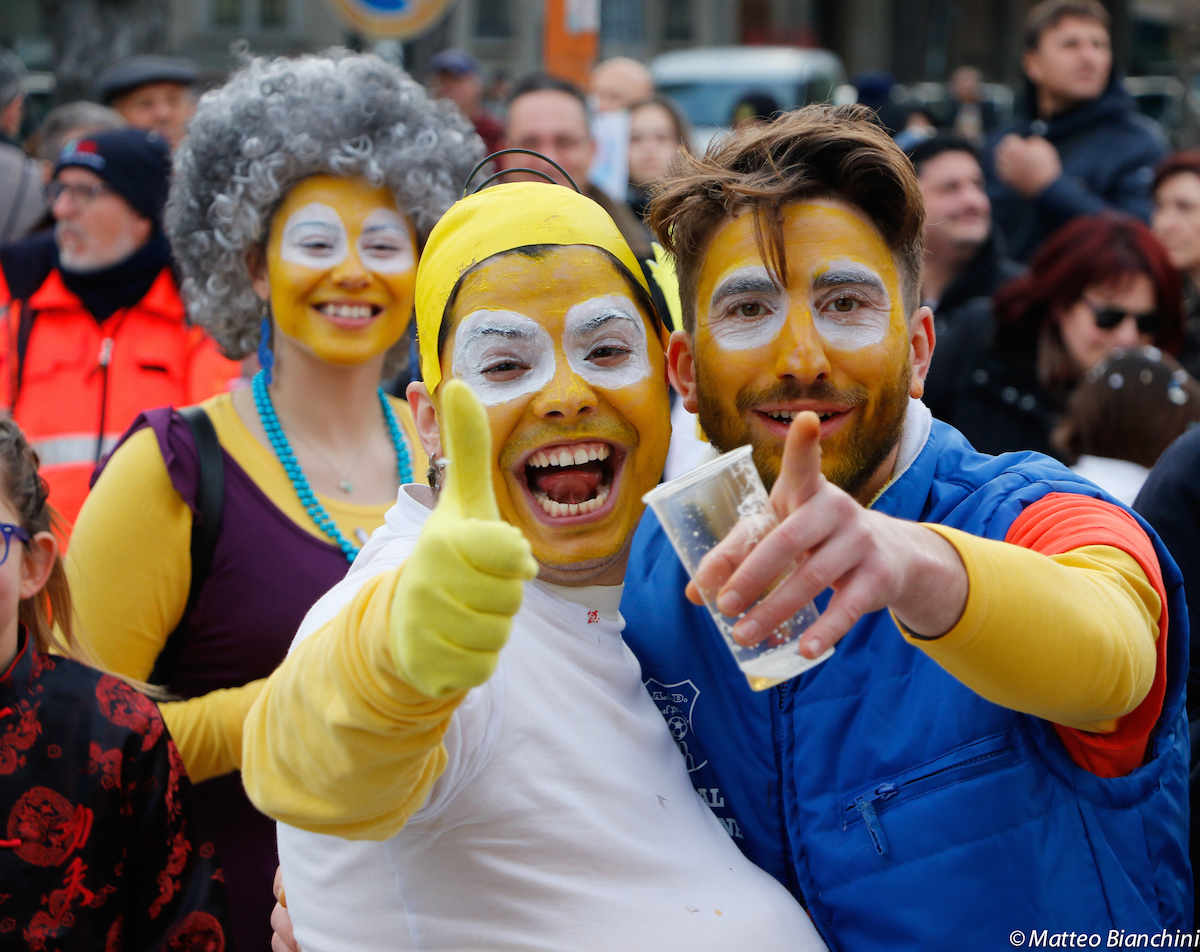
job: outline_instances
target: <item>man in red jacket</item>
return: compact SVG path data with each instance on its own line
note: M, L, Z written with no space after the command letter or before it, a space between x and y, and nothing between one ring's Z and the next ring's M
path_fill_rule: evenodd
M168 404L180 406L198 402L223 389L238 373L238 365L222 357L202 331L189 325L170 265L170 247L160 227L171 172L168 146L158 133L123 128L72 141L63 149L47 192L57 227L0 251L0 314L4 332L0 340L0 401L22 426L40 457L54 506L69 524L83 503L93 467L141 410Z

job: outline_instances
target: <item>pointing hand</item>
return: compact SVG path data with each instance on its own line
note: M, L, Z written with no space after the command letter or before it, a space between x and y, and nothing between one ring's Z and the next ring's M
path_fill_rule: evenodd
M717 606L730 617L748 609L781 575L796 569L734 626L734 638L744 644L756 644L828 587L835 591L821 617L804 633L800 652L813 659L842 638L863 615L889 606L913 632L934 637L948 631L962 614L968 592L965 571L954 547L930 529L867 509L821 475L820 420L810 411L795 416L787 436L780 475L771 491L771 503L781 522L748 552L728 538L706 555L687 596L700 604L699 590L717 592Z

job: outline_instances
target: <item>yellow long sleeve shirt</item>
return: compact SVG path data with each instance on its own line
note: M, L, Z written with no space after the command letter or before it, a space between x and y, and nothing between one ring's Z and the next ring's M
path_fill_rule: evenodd
M192 513L173 485L153 430L146 428L133 435L113 456L88 498L73 531L65 564L79 619L79 639L99 663L115 672L143 680L149 675L168 636L180 622L186 604L191 575L190 544ZM159 705L193 782L238 770L241 760L242 721L263 686L262 679L186 700ZM300 503L284 469L270 449L259 442L239 417L229 394L222 394L203 403L224 449L288 518L313 536L328 541ZM344 534L353 539L355 526L372 532L381 525L390 504L356 505L325 496L318 497ZM413 457L414 473L421 474L426 464L406 402L392 401Z
M245 721L243 748L243 783L252 802L269 816L300 828L350 839L385 839L396 833L421 805L447 762L442 737L466 691L435 700L419 694L399 677L391 651L389 633L391 603L403 567L371 577L333 619L297 646L267 682Z

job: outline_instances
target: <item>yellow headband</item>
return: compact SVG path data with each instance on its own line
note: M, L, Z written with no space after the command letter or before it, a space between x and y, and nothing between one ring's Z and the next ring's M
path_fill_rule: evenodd
M623 264L648 294L648 285L640 264L609 215L595 202L566 187L544 183L511 183L488 187L454 204L432 230L420 260L416 281L416 316L422 375L429 392L433 392L441 381L438 337L447 301L461 275L477 264L494 255L528 245L590 245L608 252ZM666 332L659 332L665 344Z

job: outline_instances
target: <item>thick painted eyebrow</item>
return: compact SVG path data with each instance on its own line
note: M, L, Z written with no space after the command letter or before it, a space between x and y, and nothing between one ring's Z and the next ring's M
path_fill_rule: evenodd
M490 337L494 336L506 339L513 339L530 340L536 336L536 330L532 328L526 328L507 326L485 325L474 330L472 336Z
M363 229L362 234L367 234L382 231L401 231L403 230L399 224L384 224L382 225L374 225Z
M866 287L879 293L886 293L886 289L881 280L872 272L865 268L834 267L828 270L814 278L813 285L814 290L820 290L832 287L849 285Z
M577 330L584 332L590 332L612 321L623 320L633 322L633 317L624 311L617 308L613 308L591 317L581 322Z
M777 284L766 275L733 275L719 285L713 294L711 299L713 303L725 297L743 293L778 293L779 289Z

